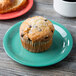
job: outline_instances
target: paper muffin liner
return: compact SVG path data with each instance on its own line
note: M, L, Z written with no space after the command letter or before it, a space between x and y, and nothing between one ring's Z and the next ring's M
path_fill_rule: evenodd
M46 50L51 46L52 42L52 37L50 40L43 42L34 42L34 43L31 41L26 40L24 41L21 39L22 44L24 48L32 52L38 53L36 52L42 52Z

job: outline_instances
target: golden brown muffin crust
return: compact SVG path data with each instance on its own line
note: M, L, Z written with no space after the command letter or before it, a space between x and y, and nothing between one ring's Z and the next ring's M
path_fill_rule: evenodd
M23 40L27 40L28 39L32 40L32 42L34 42L37 41L35 42L40 41L45 41L50 39L51 38L52 38L54 31L54 27L52 23L50 21L43 17L39 16L34 16L36 17L29 18L24 21L21 25L20 30L20 36L23 35Z

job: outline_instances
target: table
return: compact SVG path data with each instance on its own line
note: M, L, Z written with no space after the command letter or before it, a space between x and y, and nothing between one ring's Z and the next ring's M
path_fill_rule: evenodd
M32 8L29 12L22 16L14 19L1 21L0 19L0 76L76 76L76 18L68 18L60 16L59 14L54 11L53 6L53 1L51 0L34 0L34 4ZM20 21L32 16L37 16L35 15L40 15L52 20L60 23L63 25L69 30L72 35L74 43L73 42L73 47L70 54L62 61L54 65L42 68L34 68L25 66L17 63L10 58L8 57L3 48L3 38L5 33L11 26Z

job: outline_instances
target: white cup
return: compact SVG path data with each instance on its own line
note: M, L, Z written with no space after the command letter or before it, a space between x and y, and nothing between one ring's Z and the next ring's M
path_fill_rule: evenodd
M54 0L53 4L54 2L53 6L56 12L58 12L60 15L68 17L76 17L76 2L71 2L60 0Z

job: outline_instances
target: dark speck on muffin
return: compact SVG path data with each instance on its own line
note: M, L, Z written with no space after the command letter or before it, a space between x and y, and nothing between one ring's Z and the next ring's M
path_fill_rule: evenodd
M30 26L29 24L29 28L32 28L31 24Z
M44 20L47 21L47 19Z
M29 39L28 37L28 41L31 41L30 37Z
M43 29L38 29L39 32L43 31L41 30Z
M53 33L53 30L50 31Z
M45 39L48 39L48 37L45 37Z
M23 35L25 34L21 34L21 37L25 36Z

